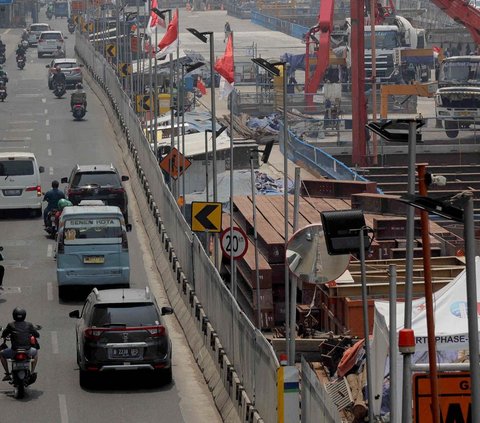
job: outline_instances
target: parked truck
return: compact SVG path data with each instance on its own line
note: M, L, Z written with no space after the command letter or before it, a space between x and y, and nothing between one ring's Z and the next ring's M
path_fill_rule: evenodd
M438 89L435 95L436 118L443 122L443 126L449 138L457 138L460 128L467 128L476 122L480 122L480 56L457 56L446 58L441 62L438 81Z
M53 13L55 17L55 18L62 17L67 17L67 19L70 15L69 6L70 6L68 1L55 1L53 5Z

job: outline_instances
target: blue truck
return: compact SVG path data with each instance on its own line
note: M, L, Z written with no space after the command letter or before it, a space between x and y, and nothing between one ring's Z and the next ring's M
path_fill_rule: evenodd
M54 7L53 8L53 13L55 17L55 18L62 17L67 17L67 19L70 15L69 10L69 2L65 1L57 1L53 3Z

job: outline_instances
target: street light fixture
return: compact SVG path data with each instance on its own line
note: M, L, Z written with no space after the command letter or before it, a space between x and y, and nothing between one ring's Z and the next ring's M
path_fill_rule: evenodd
M210 43L209 45L210 55L210 67L211 73L210 77L211 99L211 109L212 131L212 144L213 160L212 164L213 168L212 170L213 174L213 201L217 202L217 166L216 159L217 161L216 142L216 119L215 96L215 73L214 66L215 62L214 51L214 33L210 31L201 32L193 28L186 28L191 34L204 43L208 43L208 35ZM217 269L219 268L218 259L218 252L217 237L215 234L214 251L214 262Z
M448 199L433 199L425 196L407 195L402 196L399 200L411 206L464 224L465 257L466 269L467 308L468 328L468 337L470 360L471 394L471 398L472 414L471 421L480 421L480 388L479 341L477 307L477 295L475 257L475 234L474 215L473 196L471 192L467 191L458 194Z
M287 64L284 62L271 63L262 58L255 58L251 61L273 76L279 77L281 74L279 66L283 67L283 111L284 117L283 128L284 182L284 243L285 259L284 268L285 290L285 309L286 317L285 321L286 341L288 348L288 359L289 365L294 365L295 361L295 348L296 292L296 278L293 278L291 289L291 296L289 293L289 268L286 254L288 247L289 234L288 213L288 159L287 155L288 147L288 129L287 106L286 100L287 94Z

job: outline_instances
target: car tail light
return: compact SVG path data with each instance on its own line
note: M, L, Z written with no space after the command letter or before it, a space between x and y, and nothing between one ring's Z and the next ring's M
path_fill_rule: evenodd
M79 74L81 73L81 69L79 68L71 68L71 74Z
M42 194L41 186L38 185L36 186L26 188L27 193L28 192L31 192L36 191L37 195L37 196L41 196Z
M121 194L125 193L125 191L123 187L119 187L121 188L108 188L108 192L116 194Z
M106 329L92 328L88 328L84 330L84 334L85 338L93 340L95 340L99 339L102 334L105 330Z
M122 248L123 252L128 252L128 242L126 234L126 232L122 231Z
M27 359L27 354L23 352L17 352L15 355L15 360L17 360L22 361Z
M144 328L151 334L152 337L161 337L165 335L166 333L166 328L162 325L158 325L158 326L148 327Z

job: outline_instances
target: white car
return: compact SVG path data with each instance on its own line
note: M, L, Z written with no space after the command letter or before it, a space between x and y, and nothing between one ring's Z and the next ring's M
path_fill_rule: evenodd
M39 35L37 50L38 58L40 58L47 54L53 55L57 50L59 46L65 52L65 42L66 36L64 37L61 31L44 31Z
M26 30L28 36L27 40L30 46L31 45L37 45L39 36L40 36L41 32L48 31L52 29L48 23L31 23Z

